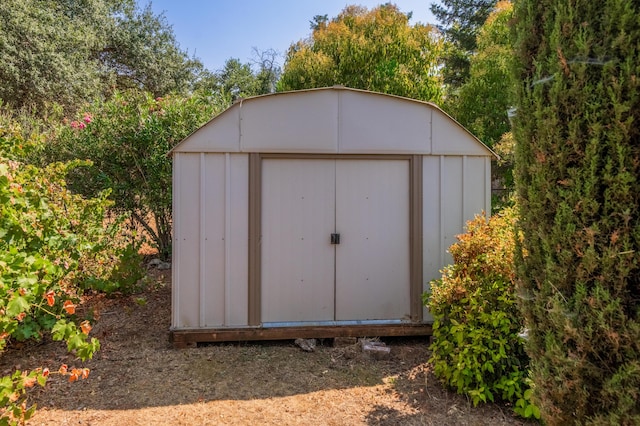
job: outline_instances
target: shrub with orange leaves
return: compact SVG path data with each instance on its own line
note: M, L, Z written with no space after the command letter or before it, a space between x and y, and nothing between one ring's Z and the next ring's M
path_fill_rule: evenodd
M430 361L434 366L434 373L443 383L471 397L473 403L501 400L514 403L516 412L525 417L539 417L540 413L537 407L531 403L528 376L528 358L524 351L524 342L519 336L523 329L523 320L516 302L514 257L516 212L514 208L507 208L488 220L483 216L478 216L467 223L467 232L457 236L457 242L449 248L454 263L443 270L442 279L431 282L431 292L424 295L424 299L434 319L433 330L432 357Z

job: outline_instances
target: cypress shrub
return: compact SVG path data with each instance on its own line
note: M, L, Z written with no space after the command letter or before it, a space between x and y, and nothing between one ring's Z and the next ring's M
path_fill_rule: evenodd
M517 113L513 126L516 139L516 184L520 213L519 225L524 237L516 256L519 292L530 338L527 346L535 389L534 398L547 424L640 424L640 177L640 0L520 0L515 2L514 17L517 63L514 74L518 82Z

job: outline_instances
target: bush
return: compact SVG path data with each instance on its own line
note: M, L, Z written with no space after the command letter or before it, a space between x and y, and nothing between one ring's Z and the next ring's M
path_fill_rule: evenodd
M42 164L53 161L91 160L92 166L74 171L70 176L69 185L75 191L89 197L95 197L102 191L109 190L114 212L128 214L134 223L134 228L143 228L162 259L169 259L171 255L171 199L172 173L171 158L167 156L170 149L213 117L222 107L218 99L200 91L189 97L171 96L154 99L150 94L133 90L125 92L117 92L107 101L97 101L84 112L61 128L55 140L45 146L40 155Z
M35 132L26 139L20 126L5 115L0 115L0 243L0 354L11 341L39 340L49 333L54 340L65 341L69 350L82 360L90 359L99 348L98 339L88 337L91 329L89 322L76 318L75 310L79 297L78 286L91 275L104 280L111 278L136 279L132 267L125 268L129 274L116 274L113 270L116 262L103 262L100 268L93 267L94 260L111 256L120 264L125 264L134 257L121 258L110 247L117 228L103 226L105 210L110 206L106 192L94 199L85 199L70 192L65 186L65 176L74 168L85 166L83 162L54 163L43 169L21 163L25 148L43 142ZM27 407L26 396L27 389L37 384L44 386L50 371L45 368L30 372L16 371L12 375L0 378L0 424L13 424L28 420L35 407ZM64 365L57 369L58 374L68 375L71 381L87 377L88 369L73 369Z
M519 312L515 292L515 272L513 264L515 212L513 208L508 208L488 220L482 215L467 223L467 233L457 236L458 242L449 247L455 263L443 269L442 279L431 282L431 292L423 297L434 319L431 362L434 366L434 373L443 383L470 397L474 403L502 400L515 403L516 412L525 417L540 417L536 406L531 404L528 375L528 358L524 350L522 338L523 322Z

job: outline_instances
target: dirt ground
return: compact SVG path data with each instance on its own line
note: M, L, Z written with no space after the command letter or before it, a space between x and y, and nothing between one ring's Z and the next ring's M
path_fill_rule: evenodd
M391 358L387 360L365 360L356 346L334 347L329 339L320 342L315 352L304 352L291 341L212 344L184 350L174 350L169 343L170 309L170 271L152 271L154 279L148 290L142 294L109 298L102 296L88 297L80 315L95 318L91 335L99 338L102 347L92 360L82 363L66 352L64 345L49 341L11 349L0 359L0 371L6 375L16 368L29 369L44 365L55 371L61 364L92 369L88 379L70 384L65 377L52 375L44 389L37 388L31 393L30 401L38 404L38 410L29 424L38 425L353 425L518 425L525 424L512 416L510 407L489 404L475 409L466 398L443 389L434 378L427 363L429 353L425 339L383 339L391 348Z

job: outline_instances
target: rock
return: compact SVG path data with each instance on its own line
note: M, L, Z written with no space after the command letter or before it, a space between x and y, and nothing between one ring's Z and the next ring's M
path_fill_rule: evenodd
M375 340L364 339L360 339L360 343L362 348L363 357L366 359L377 359L375 360L389 359L390 355L391 348L387 347L385 343Z
M171 269L171 263L167 262L161 262L157 265L157 269L160 270L167 270Z
M299 338L297 339L293 342L303 350L308 352L312 352L315 350L316 344L316 339L305 339Z
M164 263L158 258L153 258L155 259L151 259L148 264L150 266L157 266L162 263Z

